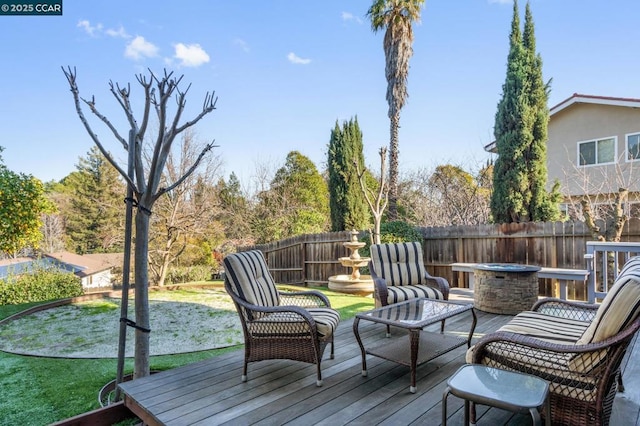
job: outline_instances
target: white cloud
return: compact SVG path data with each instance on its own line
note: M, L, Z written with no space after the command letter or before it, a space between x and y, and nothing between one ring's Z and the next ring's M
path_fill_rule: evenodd
M248 44L243 40L239 38L237 38L233 40L233 44L236 46L240 47L244 52L248 53L250 50Z
M106 34L112 37L117 37L121 38L128 39L131 37L125 30L123 26L121 26L117 29L109 29L105 30Z
M513 0L488 0L489 4L493 4L497 3L500 4L512 4L513 2Z
M158 55L159 49L153 44L147 41L141 36L137 36L126 45L125 52L125 57L127 57L136 60L142 59L144 57L154 57Z
M131 38L122 25L116 29L112 28L104 29L103 23L98 23L92 26L89 20L80 20L77 25L77 27L81 28L88 34L93 37L105 34L111 37L115 37L120 38L127 39Z
M354 21L361 24L362 23L362 19L352 14L353 13L343 11L342 13L341 11L341 17L343 21Z
M205 63L209 62L210 58L209 56L199 44L186 45L182 43L178 43L174 45L175 49L175 53L174 57L180 60L180 65L187 67L197 67Z
M291 52L287 55L288 60L292 63L295 64L300 64L305 65L310 63L312 59L307 59L298 57L295 53Z
M95 36L96 31L97 32L101 32L102 28L103 28L102 24L98 23L97 25L93 26L89 23L91 22L87 20L80 20L77 25L77 27L79 27L85 30L85 32L91 36Z

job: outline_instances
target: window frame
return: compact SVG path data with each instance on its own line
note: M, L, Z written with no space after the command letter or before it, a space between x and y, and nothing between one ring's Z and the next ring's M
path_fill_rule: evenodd
M630 159L629 156L629 137L634 136L638 136L639 140L639 144L640 142L640 131L638 132L634 132L625 134L625 158L626 162L635 162L640 161L640 155L638 158L634 158Z
M617 152L618 150L618 136L608 136L579 141L577 143L577 152L576 163L578 167L590 167L607 165L616 164L618 156ZM613 161L602 162L598 162L598 154L597 143L601 141L605 141L607 140L613 140L614 148ZM587 143L594 143L595 147L595 156L596 162L592 164L581 164L581 158L580 149L581 145Z

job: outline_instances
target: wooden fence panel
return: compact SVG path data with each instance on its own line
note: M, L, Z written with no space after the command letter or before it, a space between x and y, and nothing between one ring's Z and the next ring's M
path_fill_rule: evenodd
M474 226L462 226L418 228L422 235L425 264L432 275L444 277L454 286L468 287L468 274L454 273L449 265L456 262L471 263L522 263L557 268L585 269L586 242L594 239L583 222L549 222L537 223L489 224ZM328 285L329 276L351 273L350 269L342 266L338 259L349 255L349 250L342 244L350 239L349 231L298 236L267 244L240 248L239 251L258 249L264 253L274 278L279 283L297 285ZM640 219L634 218L627 220L621 241L640 241ZM584 299L586 292L583 284L568 283L568 297L575 299ZM553 295L557 293L557 284L549 280L541 280L540 294Z

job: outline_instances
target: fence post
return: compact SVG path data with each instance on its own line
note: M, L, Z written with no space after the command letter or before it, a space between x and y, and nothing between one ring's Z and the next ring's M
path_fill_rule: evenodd
M586 268L589 272L588 282L587 289L587 299L589 303L595 303L596 274L593 269L594 255L594 247L587 244L587 254L583 255L586 263Z
M302 277L301 275L302 285L306 287L307 287L307 273L306 252L306 242L302 241L300 245L301 249L300 257L302 265L301 264Z

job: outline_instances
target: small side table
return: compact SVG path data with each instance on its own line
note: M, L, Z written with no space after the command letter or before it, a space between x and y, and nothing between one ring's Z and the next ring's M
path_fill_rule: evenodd
M499 408L516 413L530 413L533 419L534 425L542 425L541 417L538 409L544 406L545 414L545 422L546 426L551 426L551 414L549 398L549 383L537 376L503 370L476 364L466 364L460 368L448 381L443 397L442 405L442 425L446 426L447 416L447 398L450 393L465 400L465 426L469 425L470 402Z

